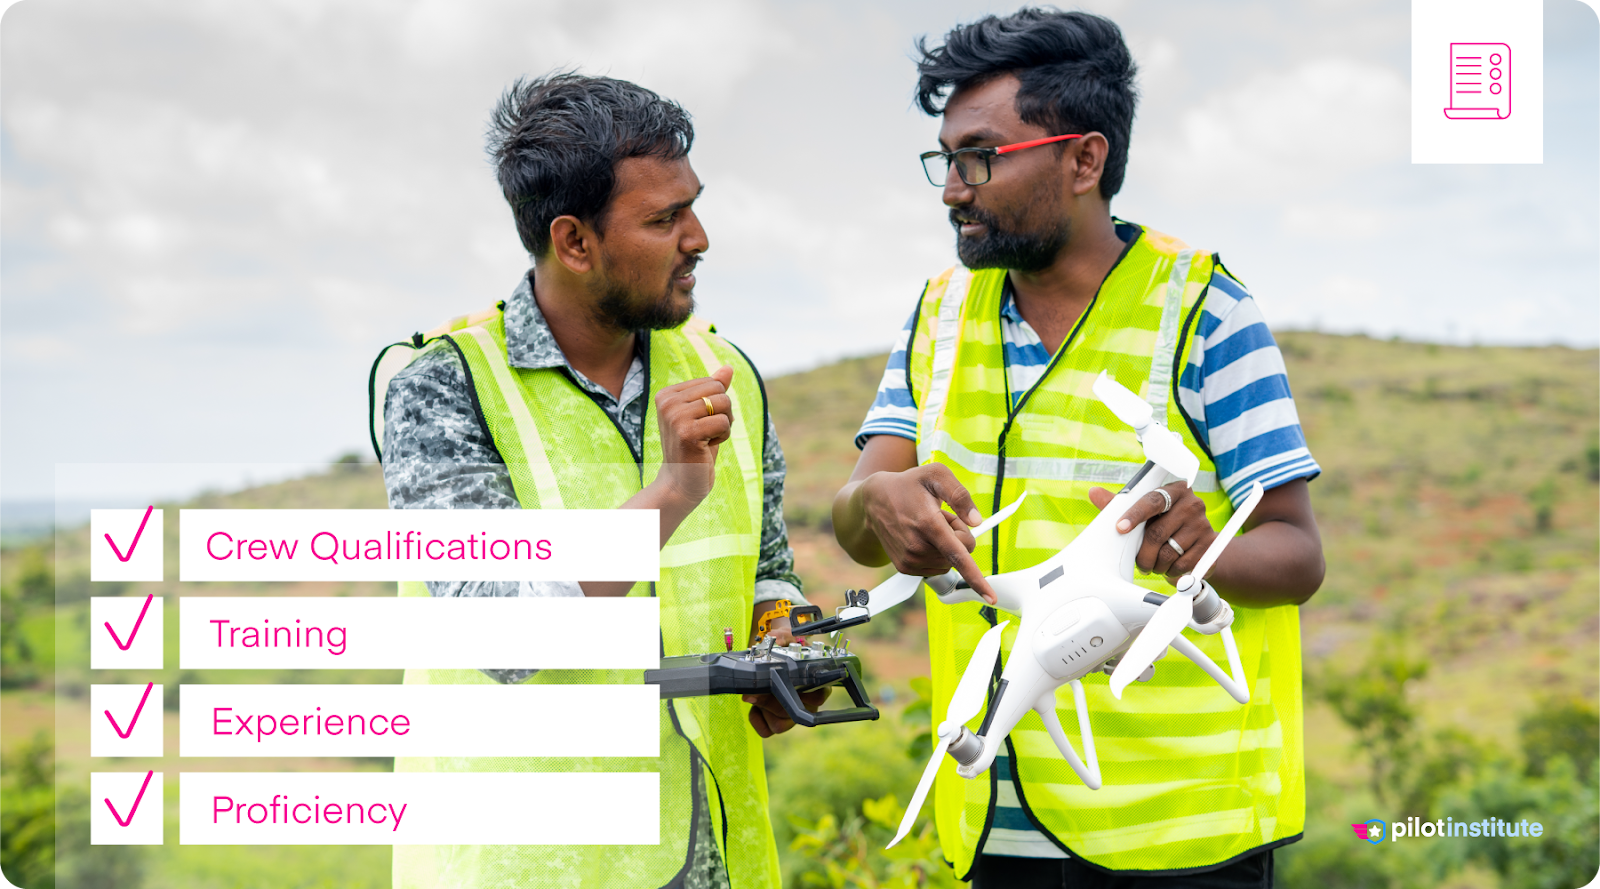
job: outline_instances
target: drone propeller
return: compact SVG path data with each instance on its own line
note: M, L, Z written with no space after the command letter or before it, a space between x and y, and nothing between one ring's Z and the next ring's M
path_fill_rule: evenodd
M1172 474L1182 478L1192 487L1199 470L1199 461L1182 442L1181 436L1169 431L1155 419L1150 405L1102 371L1093 384L1092 391L1119 419L1134 429L1143 445L1146 458Z
M868 592L868 612L873 616L905 600L915 593L924 578L914 575L896 574ZM1019 498L995 513L971 530L973 537L979 538L1015 513L1027 496L1026 490Z
M1194 569L1177 581L1175 592L1162 603L1113 671L1109 683L1113 695L1120 699L1123 690L1159 657L1178 637L1193 617L1194 598L1202 590L1202 581L1263 496L1264 491L1259 482L1255 482L1251 492L1204 553Z
M1010 621L1003 621L991 629L981 638L951 699L947 712L947 718L939 727L937 742L919 783L906 810L897 834L886 848L894 846L910 832L920 811L947 749L964 728L964 723L976 716L984 704L984 693L1002 642L1001 634Z

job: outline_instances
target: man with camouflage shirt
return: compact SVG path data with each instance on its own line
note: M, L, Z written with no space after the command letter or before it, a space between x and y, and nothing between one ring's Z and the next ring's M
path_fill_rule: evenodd
M721 650L723 627L752 625L781 598L803 604L782 517L784 462L759 376L741 352L692 318L694 269L709 242L691 207L702 188L687 159L694 130L681 107L629 82L559 73L510 87L493 115L490 144L502 188L534 265L506 302L443 327L389 383L383 405L383 462L390 503L395 508L640 508L661 510L662 569L660 583L461 582L402 585L403 596L660 596L664 655ZM395 886L777 886L777 856L768 818L760 739L793 726L773 700L752 698L748 714L728 696L663 701L660 717L661 757L634 765L661 774L661 843L656 846L396 846ZM533 767L521 760L398 760L396 770L507 771ZM496 682L594 682L572 671L484 670ZM477 671L408 671L407 682L483 682ZM596 761L571 767L625 770L625 763Z

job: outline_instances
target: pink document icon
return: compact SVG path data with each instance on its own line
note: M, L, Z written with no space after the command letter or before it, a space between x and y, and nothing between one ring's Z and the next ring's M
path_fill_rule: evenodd
M1511 71L1509 46L1502 43L1451 43L1450 48L1450 103L1443 112L1450 119L1505 119L1511 115Z

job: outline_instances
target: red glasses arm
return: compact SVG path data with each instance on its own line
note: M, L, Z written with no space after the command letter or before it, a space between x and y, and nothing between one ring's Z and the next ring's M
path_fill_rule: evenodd
M1081 134L1068 134L1032 140L998 147L995 150L997 154L1004 154L1010 152L1069 139L1081 138Z

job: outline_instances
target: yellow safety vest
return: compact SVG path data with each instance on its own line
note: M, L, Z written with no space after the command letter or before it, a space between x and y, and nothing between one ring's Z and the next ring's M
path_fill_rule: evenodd
M670 656L721 650L726 626L742 634L750 621L763 511L762 456L766 409L762 382L746 358L695 318L679 329L651 333L642 462L636 460L610 418L557 368L527 369L509 365L500 308L455 319L424 337L426 348L455 348L464 361L484 418L523 508L614 508L655 478L663 459L653 392L674 382L706 376L723 363L736 369L730 392L735 420L730 438L719 450L714 490L685 520L662 551L660 582L636 584L629 594L660 597L662 654ZM725 695L662 701L657 727L660 737L660 758L531 758L399 757L395 771L639 771L660 773L660 845L651 846L395 846L392 878L396 889L516 887L653 887L678 885L692 862L696 805L708 805L714 836L734 889L779 886L779 863L769 818L761 740L749 726L739 698ZM540 670L528 682L557 684L643 682L641 671ZM407 670L406 684L480 684L492 681L474 670ZM375 366L374 378L388 378L417 354L385 352ZM421 583L402 583L400 595L429 595ZM560 800L529 801L530 805L560 806Z
M1091 384L1102 369L1142 396L1202 461L1196 490L1214 527L1221 527L1234 509L1217 484L1216 467L1177 406L1177 381L1187 362L1215 258L1164 235L1143 229L1123 254L1037 384L1012 407L1003 351L1000 311L1006 271L953 269L928 282L908 350L908 380L918 407L918 461L947 464L986 514L1032 492L1017 514L979 542L974 558L987 572L1008 572L1037 564L1073 540L1097 514L1087 495L1093 485L1117 489L1145 462L1137 437L1092 395ZM1117 701L1099 672L1083 679L1105 786L1088 790L1065 763L1037 715L1029 713L1007 739L1019 801L1042 831L1067 853L1107 869L1162 873L1206 869L1269 845L1292 840L1303 830L1304 794L1298 612L1294 606L1236 609L1233 629L1252 694L1249 705L1239 705L1196 666L1182 657L1158 660L1153 681L1134 685ZM984 846L994 811L996 771L965 781L947 759L935 784L935 817L944 854L964 879ZM980 636L996 622L996 611L970 603L948 607L927 593L934 726L940 723ZM1056 698L1065 725L1078 721L1072 696L1064 686ZM1227 662L1217 636L1191 639L1216 662ZM1012 622L1004 637L1002 660L1009 658L1020 616L999 614ZM1163 577L1135 577L1152 590L1172 592Z

